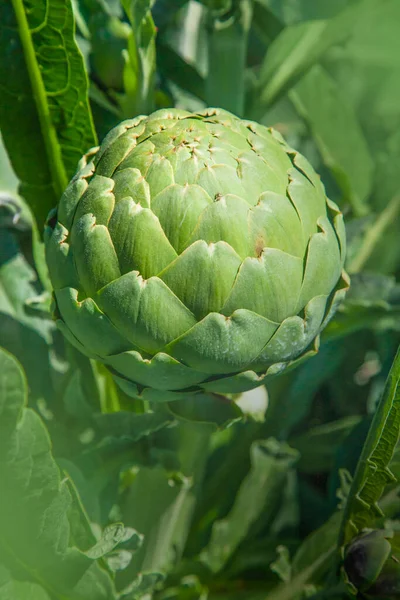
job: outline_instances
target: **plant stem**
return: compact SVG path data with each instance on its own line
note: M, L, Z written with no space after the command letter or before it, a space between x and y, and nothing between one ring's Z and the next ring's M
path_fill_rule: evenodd
M317 571L319 572L322 568L327 568L335 554L335 549L334 547L319 556L319 558L292 578L290 581L279 586L268 595L264 600L291 600L297 598L301 593L306 585Z
M348 266L348 271L351 273L356 273L363 269L363 268L372 254L376 246L387 227L394 221L398 214L400 209L400 195L393 197L368 231L367 231L360 249L357 254Z
M251 0L240 0L232 10L220 15L210 4L209 11L208 47L208 73L206 83L206 101L208 106L221 107L239 116L243 116L245 95L245 75L248 33L251 21L252 5Z
M310 596L308 600L324 600L330 598L337 598L338 600L342 600L349 596L348 589L344 582L341 582L335 586L328 589L322 590L311 596Z

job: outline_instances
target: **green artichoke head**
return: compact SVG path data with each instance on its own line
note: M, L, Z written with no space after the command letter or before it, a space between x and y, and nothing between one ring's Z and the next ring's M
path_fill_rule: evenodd
M123 122L108 133L102 144L82 158L78 171L63 194L57 211L49 217L46 233L47 259L54 291L57 323L67 339L85 354L104 363L131 395L152 400L170 400L195 392L238 393L261 385L267 376L274 375L316 349L318 337L349 285L344 269L345 236L342 216L337 206L327 199L322 183L306 159L288 146L278 132L218 109L209 109L198 114L170 108Z
M351 584L353 591L358 592L366 599L389 600L400 600L400 532L388 530L372 530L366 529L346 547L344 562L344 570L347 581Z

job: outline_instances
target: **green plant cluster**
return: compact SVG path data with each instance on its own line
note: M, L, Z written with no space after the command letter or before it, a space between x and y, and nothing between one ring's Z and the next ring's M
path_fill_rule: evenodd
M12 0L0 3L0 581L0 600L341 600L347 598L394 600L400 597L400 456L398 444L400 428L400 260L398 167L400 159L400 3L396 0ZM206 337L188 334L213 320ZM202 169L196 167L195 154L203 158ZM131 305L137 291L140 310ZM256 291L274 289L269 296Z

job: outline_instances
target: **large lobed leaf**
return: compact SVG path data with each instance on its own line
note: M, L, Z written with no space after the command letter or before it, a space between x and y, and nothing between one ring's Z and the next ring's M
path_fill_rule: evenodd
M0 555L3 564L23 575L24 579L40 583L53 597L71 600L111 600L116 597L113 583L108 573L81 550L74 546L73 531L77 527L71 527L69 518L83 518L73 500L67 479L63 479L51 453L51 445L48 433L42 421L34 411L26 407L27 385L23 371L15 359L5 351L0 350L0 476L2 491L0 498ZM85 551L93 544L92 536L88 532L84 539Z
M2 98L0 104L0 126L6 147L16 174L20 181L20 191L32 208L40 228L50 209L54 206L75 169L80 156L96 142L87 97L87 77L81 55L74 38L74 22L70 0L48 0L40 3L27 0L14 0L0 3L0 44L2 59L0 69L0 84Z

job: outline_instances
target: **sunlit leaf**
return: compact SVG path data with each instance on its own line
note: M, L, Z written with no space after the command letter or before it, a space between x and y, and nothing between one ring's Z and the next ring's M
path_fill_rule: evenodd
M2 492L0 496L0 527L2 534L0 543L3 561L12 568L17 564L27 577L44 584L52 593L73 600L102 600L110 600L115 597L114 586L107 573L76 547L70 545L71 528L69 518L73 499L66 480L62 478L51 452L51 445L48 433L41 419L32 409L26 408L27 385L23 371L15 359L5 351L0 350L0 415L0 478L2 482Z
M382 512L378 504L386 485L396 480L389 467L400 433L400 352L398 351L387 380L386 386L370 427L356 470L344 509L338 546L343 547L358 533L365 527L371 527L377 517L381 516Z
M41 4L20 0L0 4L1 49L3 58L0 69L0 85L2 89L2 100L0 104L0 125L5 145L20 183L19 191L33 209L40 231L49 211L57 202L69 179L75 171L80 157L96 142L87 97L87 77L80 52L75 44L73 15L69 0L47 0Z

